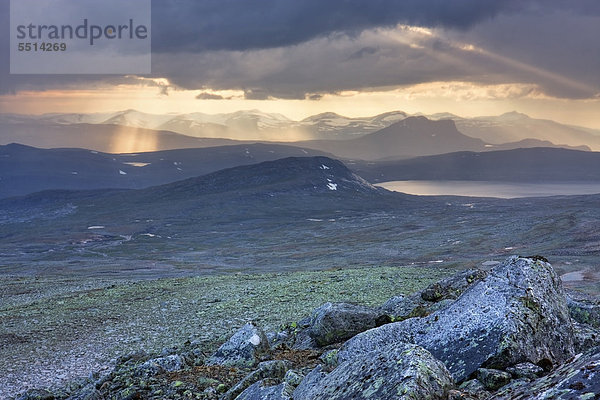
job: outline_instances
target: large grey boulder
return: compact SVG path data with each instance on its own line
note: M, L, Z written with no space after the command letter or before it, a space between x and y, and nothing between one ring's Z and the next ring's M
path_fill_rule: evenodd
M442 363L434 358L428 351L416 345L408 344L401 344L387 352L374 351L366 354L362 354L351 360L346 361L340 364L329 374L322 373L319 367L309 374L295 390L293 396L294 400L364 400L395 399L445 399L448 391L454 386L450 374Z
M501 369L523 362L529 362L549 368L564 362L574 355L573 331L561 282L551 265L541 260L515 257L511 257L490 271L488 276L471 286L451 305L424 318L413 318L387 325L361 333L344 344L337 355L340 362L376 350L386 353L402 342L415 343L427 349L449 369L456 381L464 381L481 367Z
M487 273L483 270L476 268L472 268L460 272L452 276L430 285L422 291L420 293L422 299L431 302L436 302L447 299L456 299L470 286L486 277Z
M521 379L534 380L545 374L543 368L531 363L521 363L514 366L507 368L507 372L511 374L513 378L517 379Z
M313 344L320 347L346 340L359 333L375 327L389 321L386 315L379 310L364 306L347 303L332 303L328 302L314 310L308 321L307 327L298 334L297 344L296 348L311 347Z
M391 298L379 308L388 315L395 321L401 321L405 319L416 317L423 317L442 309L453 303L468 287L481 280L488 274L485 271L475 268L462 271L451 277L444 279L429 286L423 290L410 295L406 297L400 296L396 296Z
M493 399L520 399L543 400L597 399L600 392L600 352L594 354L580 355L576 356L574 360L561 366L554 371L547 375L531 382L517 382L506 386L496 393Z
M382 312L389 316L391 321L400 321L411 318L418 317L424 317L434 312L442 309L453 303L453 299L446 299L434 302L425 300L420 296L422 292L418 292L405 297L395 296L384 303L380 308Z
M185 366L185 360L179 355L168 355L168 356L151 359L143 363L137 367L134 375L139 376L144 376L149 377L154 376L160 373L177 371L183 369Z
M511 381L512 377L510 373L494 369L480 368L477 372L477 380L484 386L486 390L494 391L507 384Z
M260 360L261 356L270 350L268 340L264 333L260 328L248 323L241 328L206 361L206 365L219 365L242 368L249 368L255 366Z

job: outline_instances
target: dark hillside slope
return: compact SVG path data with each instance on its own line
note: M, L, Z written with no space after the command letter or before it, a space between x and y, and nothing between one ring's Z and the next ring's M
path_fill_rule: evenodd
M518 182L581 182L600 181L600 153L556 148L529 148L487 152L458 152L447 154L421 157L405 160L370 162L355 161L347 163L356 173L373 183L398 180L460 180Z

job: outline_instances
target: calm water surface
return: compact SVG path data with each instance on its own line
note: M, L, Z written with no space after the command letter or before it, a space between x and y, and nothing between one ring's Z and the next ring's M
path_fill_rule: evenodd
M540 197L562 195L573 195L596 194L600 193L600 183L574 183L570 182L566 183L523 183L501 182L479 181L388 181L376 185L394 191L417 195L454 195L461 196L507 198L532 197Z

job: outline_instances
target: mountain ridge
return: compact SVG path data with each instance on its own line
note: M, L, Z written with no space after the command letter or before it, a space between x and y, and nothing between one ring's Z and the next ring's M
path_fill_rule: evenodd
M240 128L255 136L247 139L276 141L281 140L289 141L326 139L333 140L354 138L365 135L386 127L399 120L411 116L424 116L434 120L445 119L453 119L463 134L495 144L531 139L547 140L555 144L575 146L588 145L600 150L600 130L574 126L549 120L531 118L525 114L514 111L495 116L486 116L466 118L449 113L438 113L429 115L418 113L412 115L402 111L392 111L368 117L348 117L332 112L326 112L310 116L298 121L294 121L281 114L263 112L259 110L242 110L230 113L210 114L199 112L176 114L150 114L131 109L111 113L22 115L16 114L0 114L0 122L22 123L31 122L65 125L77 123L102 124L111 124L120 123L124 126L161 130L168 130L194 137L203 137L240 139Z
M558 148L541 148L514 149L483 152L456 152L445 154L418 157L406 160L394 160L375 162L354 161L348 164L355 172L372 182L381 182L399 180L469 180L509 182L571 182L600 181L600 153Z

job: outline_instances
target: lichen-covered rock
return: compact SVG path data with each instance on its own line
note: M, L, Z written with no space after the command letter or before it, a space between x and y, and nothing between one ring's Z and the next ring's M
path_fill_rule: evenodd
M310 371L302 380L294 392L294 399L297 400L298 396L302 396L304 392L312 389L310 388L316 387L321 380L328 375L323 371L323 367L320 365L318 365Z
M385 313L394 321L401 321L409 318L418 317L423 317L428 315L435 311L439 308L438 303L430 302L423 300L421 296L421 291L405 297L399 296L392 297L379 308Z
M506 371L510 373L514 379L523 379L533 380L538 378L544 374L544 369L534 364L530 363L520 363L506 369Z
M104 400L105 396L103 396L101 392L96 389L95 385L91 384L86 386L82 388L75 394L67 398L67 400Z
M600 328L600 299L596 297L574 290L566 290L567 299L567 303L569 310L572 319L580 323L591 325L596 328Z
M488 274L484 271L476 268L462 271L448 278L444 279L429 286L420 293L423 300L433 302L437 302L446 299L457 299L470 285L483 279Z
M221 397L220 400L230 400L234 399L249 387L259 381L266 379L273 379L281 381L284 377L287 371L291 368L291 364L289 361L277 360L268 361L262 362L258 365L258 369L252 372L245 377Z
M327 352L326 352L321 355L320 360L322 361L325 368L330 370L334 368L338 365L338 349L333 349Z
M383 352L374 351L370 353L362 354L353 359L342 363L328 374L321 373L320 367L312 371L296 389L293 396L294 400L340 400L361 399L365 400L394 399L445 399L449 390L453 388L453 381L445 366L427 351L419 346L410 344L402 344L389 351Z
M206 361L206 365L219 365L243 368L249 368L254 366L258 363L261 356L270 350L268 339L262 330L252 324L248 323L241 328Z
M304 332L312 339L317 346L324 346L335 343L341 342L359 333L377 326L389 321L386 315L378 310L364 306L345 303L331 303L327 302L312 312L309 325Z
M291 386L295 388L296 387L301 383L304 378L304 375L300 372L296 370L288 370L285 375L284 377L284 381L288 383Z
M56 399L54 395L51 391L42 389L33 389L16 397L16 400L51 400Z
M477 379L474 379L464 382L460 385L459 390L463 399L472 399L483 400L487 399L491 397L491 393L487 391L483 384Z
M544 261L515 257L511 257L503 263L492 269L487 277L471 286L451 305L424 318L413 318L366 331L352 338L342 346L338 355L340 362L359 354L379 349L385 351L403 342L415 343L427 349L438 359L444 362L457 381L463 381L481 367L502 369L521 362L530 362L547 367L561 364L574 355L572 327L561 282L550 265Z
M156 375L162 372L171 372L180 370L185 367L185 362L182 356L178 355L170 355L168 356L151 359L143 363L137 367L134 375L139 376L147 376L147 377Z
M578 355L570 362L561 366L549 374L532 382L506 386L496 393L493 399L522 399L541 400L596 399L598 394L600 394L600 351L599 353L584 355Z
M477 379L487 390L494 391L509 383L511 380L511 375L507 372L494 369L480 368L477 372Z
M287 332L266 332L265 334L269 342L270 348L274 348L280 345L280 344L284 344L288 342L289 338L289 333Z
M574 346L577 353L585 352L596 347L600 347L600 329L593 327L589 325L580 323L573 321L574 335Z
M265 381L259 381L250 386L243 392L234 399L237 400L291 400L291 395L293 391L293 388L285 382L274 386L267 386Z
M479 269L469 269L433 284L421 291L410 295L406 297L402 296L394 296L379 308L388 315L395 321L401 321L409 318L418 317L423 317L442 309L453 303L468 287L484 278L488 274L484 271Z

